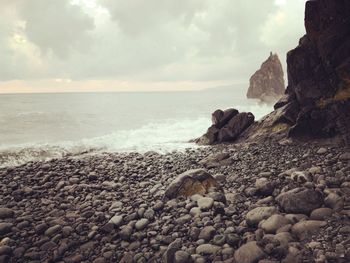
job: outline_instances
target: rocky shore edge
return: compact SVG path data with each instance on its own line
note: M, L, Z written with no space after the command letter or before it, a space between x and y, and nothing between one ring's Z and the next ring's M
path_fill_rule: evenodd
M161 155L155 152L122 154L105 154L97 156L71 157L43 162L33 162L14 168L0 169L0 262L139 262L215 262L258 263L289 262L350 262L350 152L340 147L321 147L316 144L293 144L283 145L275 141L266 141L259 144L220 145Z

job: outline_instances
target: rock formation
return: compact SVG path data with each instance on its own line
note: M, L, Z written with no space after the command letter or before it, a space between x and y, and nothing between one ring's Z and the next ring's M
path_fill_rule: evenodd
M251 125L254 123L254 115L251 113L244 113L246 112L239 113L239 111L231 108L224 111L220 110L216 110L212 115L212 126L208 128L207 133L195 141L199 144L204 145L209 145L217 143L228 142L236 140L240 135L244 131Z
M306 2L305 21L306 35L300 39L298 47L288 53L287 57L288 75L288 85L285 95L275 105L275 111L253 125L241 136L241 140L254 139L260 137L273 136L277 132L291 138L304 139L330 139L350 145L350 1L338 0L311 0Z
M283 72L282 65L278 57L278 55L271 52L269 58L263 63L261 67L250 79L250 85L247 94L247 98L252 99L258 99L264 102L275 102L282 97L285 91L284 73Z

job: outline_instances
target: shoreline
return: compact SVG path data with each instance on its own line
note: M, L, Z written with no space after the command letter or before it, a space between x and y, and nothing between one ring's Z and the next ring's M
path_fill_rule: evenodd
M303 144L281 145L273 141L258 144L227 144L163 154L152 152L144 153L111 153L81 157L65 157L45 162L34 162L11 168L0 168L0 262L202 262L257 262L262 259L271 260L263 262L302 262L312 262L323 258L331 262L347 262L350 258L348 235L350 231L350 160L345 153L345 148L337 147L324 148L316 144ZM168 201L164 200L164 192L178 175L192 169L203 169L213 176L220 185L220 191L216 189L204 195L212 204L200 209L198 199L180 197ZM323 196L314 210L323 207L318 218L308 212L303 215L286 216L291 214L285 204L277 201L280 194L296 188L318 192ZM250 210L274 207L274 213L252 224ZM261 221L278 215L284 226L273 230L267 229ZM316 228L305 223L311 221L323 222ZM251 252L257 257L251 261L245 261ZM272 228L281 223L271 219ZM301 200L307 207L308 197Z

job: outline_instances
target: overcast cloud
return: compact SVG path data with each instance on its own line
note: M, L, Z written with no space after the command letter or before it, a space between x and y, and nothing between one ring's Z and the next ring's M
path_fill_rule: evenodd
M111 80L146 82L218 82L235 83L247 80L267 57L270 51L277 52L284 62L286 52L296 46L300 37L304 34L303 20L304 0L169 0L9 0L0 0L0 82L15 81L65 80L75 82Z

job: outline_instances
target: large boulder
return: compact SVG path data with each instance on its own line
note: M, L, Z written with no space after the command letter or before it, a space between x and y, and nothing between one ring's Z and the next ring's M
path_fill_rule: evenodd
M290 213L301 214L305 214L309 215L313 210L322 206L323 204L323 198L321 193L316 191L312 189L304 188L295 188L295 189L282 193L278 196L277 196L276 200L286 213Z
M212 115L212 124L219 129L226 125L232 118L239 114L239 111L235 109L231 108L224 111L220 110L216 110Z
M237 139L241 133L254 123L254 115L251 113L247 113L243 112L245 113L240 113L235 116L219 131L217 141L218 143L233 141Z
M177 197L182 196L188 197L196 194L200 194L202 195L208 192L209 189L219 187L219 185L213 176L208 173L204 170L200 169L190 170L185 172L181 174L176 178L173 181L168 187L165 192L164 197L166 199L172 199Z
M230 108L224 111L220 110L216 110L212 115L212 126L208 128L207 132L201 137L195 140L198 144L203 145L211 145L217 143L228 142L232 142L238 139L241 134L249 127L254 123L255 116L251 113L244 113L246 112L239 113L238 110Z
M275 102L282 97L285 91L284 73L283 70L282 65L278 57L278 55L271 52L269 58L262 64L260 69L250 78L250 85L247 94L247 98L255 99L259 99L264 102Z

